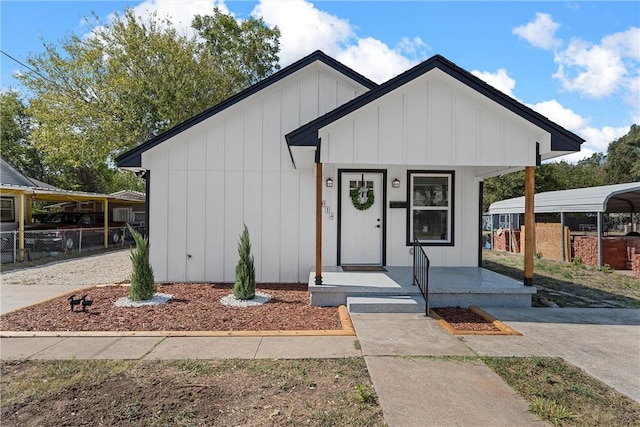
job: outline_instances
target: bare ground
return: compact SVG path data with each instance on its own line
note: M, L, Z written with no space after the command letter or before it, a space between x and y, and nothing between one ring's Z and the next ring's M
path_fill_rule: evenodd
M369 426L385 426L363 358L321 360L284 360L148 361L37 361L3 362L1 366L2 404L2 426L8 426L208 426L328 426L332 425Z

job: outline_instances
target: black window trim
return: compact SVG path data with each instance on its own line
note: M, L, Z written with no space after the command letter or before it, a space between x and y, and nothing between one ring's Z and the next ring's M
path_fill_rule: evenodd
M407 170L406 177L406 199L407 203L406 216L406 246L413 246L413 236L411 235L412 223L412 211L413 211L411 199L412 185L412 175L417 174L432 174L450 177L450 204L449 208L450 216L450 240L445 242L436 242L432 241L428 242L420 242L420 246L455 246L455 170Z

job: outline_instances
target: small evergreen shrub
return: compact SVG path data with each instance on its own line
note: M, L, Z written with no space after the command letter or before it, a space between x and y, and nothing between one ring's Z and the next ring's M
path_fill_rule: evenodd
M147 237L143 237L140 233L128 225L129 230L136 243L136 249L132 251L130 256L132 263L132 271L131 284L128 296L131 301L139 301L151 299L156 291L156 288L153 271L149 259L149 242Z
M236 299L245 300L253 299L255 296L255 290L256 286L255 279L255 274L254 259L251 253L251 247L248 229L245 224L241 235L238 247L239 260L236 268L235 281L233 289L233 294Z

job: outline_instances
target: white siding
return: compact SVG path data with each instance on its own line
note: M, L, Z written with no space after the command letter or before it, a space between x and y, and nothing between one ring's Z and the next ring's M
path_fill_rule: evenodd
M315 63L293 74L143 153L142 166L150 171L150 222L151 260L157 281L233 282L237 260L237 246L243 223L249 228L258 282L306 282L314 263L315 237L314 170L295 170L284 138L285 134L364 92L365 88L323 64Z
M519 166L536 165L536 142L545 145L549 137L548 133L440 71L434 69L319 130L319 137L323 140L321 162L359 165L414 164L448 166Z

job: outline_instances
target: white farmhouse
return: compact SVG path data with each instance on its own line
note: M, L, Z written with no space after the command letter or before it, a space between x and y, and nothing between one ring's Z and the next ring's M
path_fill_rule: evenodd
M427 251L432 267L479 268L481 248L481 204L482 182L485 178L533 166L544 160L579 150L583 140L438 55L379 86L321 52L317 51L206 111L131 150L117 158L118 167L146 173L148 225L152 263L158 282L233 282L237 257L237 243L244 223L249 228L258 282L306 282L329 285L328 276L345 266L403 268L413 265L414 239Z

